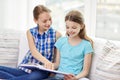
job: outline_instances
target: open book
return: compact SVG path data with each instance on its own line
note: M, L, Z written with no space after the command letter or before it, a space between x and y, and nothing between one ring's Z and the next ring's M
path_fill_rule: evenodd
M20 64L21 67L25 67L29 69L37 69L47 71L57 74L63 74L61 75L70 74L68 73L67 73L55 70L47 69L42 66L38 64Z

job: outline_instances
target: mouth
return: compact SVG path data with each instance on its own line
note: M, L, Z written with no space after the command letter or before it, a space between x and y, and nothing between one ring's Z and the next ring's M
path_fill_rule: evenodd
M69 38L71 36L73 36L73 34L69 34Z
M76 33L73 32L71 33L68 34L70 35L74 35Z
M50 28L50 26L45 26L46 28Z

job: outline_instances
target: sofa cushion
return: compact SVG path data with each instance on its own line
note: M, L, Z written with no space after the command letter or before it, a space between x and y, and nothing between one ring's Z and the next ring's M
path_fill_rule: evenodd
M0 32L0 65L4 66L15 67L17 66L18 59L19 47L19 36L20 34L16 31L3 30L1 31Z
M120 80L120 49L114 44L109 41L107 41L103 47L102 51L97 60L96 67L95 69L94 80Z

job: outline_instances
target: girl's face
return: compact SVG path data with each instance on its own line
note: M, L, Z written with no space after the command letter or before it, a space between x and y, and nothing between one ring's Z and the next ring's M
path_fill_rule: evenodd
M78 35L80 31L81 28L82 30L82 26L79 24L75 22L67 20L66 23L66 33L67 33L69 37L74 37L78 36Z
M48 30L49 29L51 24L52 24L52 22L51 18L50 13L46 12L44 12L40 14L37 20L35 20L36 24L38 24L40 29L44 31Z

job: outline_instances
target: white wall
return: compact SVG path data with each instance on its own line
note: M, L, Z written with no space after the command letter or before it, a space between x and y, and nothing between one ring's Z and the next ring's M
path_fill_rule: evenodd
M46 0L29 0L27 1L28 5L27 4L28 8L28 14L27 12L28 18L27 17L28 23L28 27L26 28L28 28L32 27L36 25L33 20L33 10L36 5L40 4L45 5Z
M28 23L27 19L28 15L27 17L27 0L0 0L0 29L12 29L19 30L23 30L27 28L27 21Z
M98 1L94 0L85 0L85 22L88 36L89 35L90 36L95 37L95 33L96 23L96 2Z
M35 26L35 24L33 20L33 9L36 5L41 4L45 5L45 1L47 0L0 0L0 29L8 29L21 30L25 30L31 27Z
M45 5L45 2L48 0L0 0L0 29L10 29L21 30L25 30L36 25L33 20L33 10L36 5L41 4ZM93 36L95 33L94 34L95 30L95 24L96 26L95 21L96 20L95 17L96 19L95 14L95 10L94 10L96 6L94 6L95 2L95 0L94 1L92 0L85 0L85 20L88 34ZM92 16L94 15L94 17L90 17ZM91 11L91 15L90 13Z

